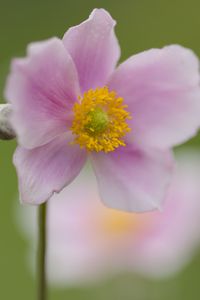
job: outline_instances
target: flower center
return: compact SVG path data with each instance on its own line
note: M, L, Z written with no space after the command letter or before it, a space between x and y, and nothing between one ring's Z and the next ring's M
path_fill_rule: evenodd
M148 226L150 227L151 225L151 219L149 215L145 214L141 215L134 213L130 213L109 209L103 208L105 209L100 210L99 225L100 230L104 233L103 234L108 236L109 237L113 236L120 237L118 238L131 234L132 241L137 235L142 235L143 231L145 231Z
M98 107L93 110L91 110L88 114L89 120L87 124L86 122L85 129L92 135L96 135L100 133L104 132L108 125L109 121L107 113L100 108Z
M124 234L131 231L134 228L135 222L137 223L132 214L124 213L126 212L117 211L110 209L106 209L102 217L102 224L103 230L109 234L114 234L112 235L119 234Z
M126 146L123 137L131 130L127 124L127 120L131 118L129 113L130 112L126 111L127 105L124 105L123 98L117 96L114 91L109 91L108 87L102 87L104 88L91 89L85 92L79 103L75 103L73 109L74 113L74 117L71 129L73 134L75 135L74 143L79 144L81 148L85 148L89 151L94 151L98 152L101 151L108 152L113 151L120 146Z

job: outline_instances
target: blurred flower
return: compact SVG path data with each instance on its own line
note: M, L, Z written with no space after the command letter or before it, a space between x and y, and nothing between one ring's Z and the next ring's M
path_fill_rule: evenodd
M105 9L95 9L87 20L79 25L71 28L66 32L62 40L55 38L32 44L28 48L27 58L14 60L6 89L6 96L13 106L12 123L18 135L19 146L13 159L18 172L21 199L24 203L39 204L51 197L54 192L58 192L71 182L80 172L89 154L97 179L102 199L108 206L129 211L144 211L159 208L164 197L174 163L169 149L194 135L200 123L199 61L192 51L177 45L168 46L162 49L152 49L131 57L114 70L120 55L120 49L114 31L115 22Z
M168 276L177 271L189 261L200 242L200 192L199 183L200 163L199 154L191 153L181 154L175 177L168 194L163 212L156 212L141 214L132 214L105 208L100 201L96 184L90 170L85 168L72 184L58 195L53 196L49 202L48 233L48 272L51 283L63 285L90 282L99 278L122 272L137 272L147 276L159 277ZM20 207L19 219L23 230L26 230L27 236L32 238L30 234L36 226L36 219L32 207ZM32 239L34 246L36 239Z

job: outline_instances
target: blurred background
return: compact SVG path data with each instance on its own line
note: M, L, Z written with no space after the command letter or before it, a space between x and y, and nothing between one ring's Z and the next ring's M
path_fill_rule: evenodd
M117 21L116 33L120 43L122 51L121 62L133 54L154 47L160 47L170 44L177 43L193 49L200 57L200 0L126 0L120 1L108 0L96 1L42 0L16 0L0 0L0 102L4 102L3 90L11 58L24 55L28 43L56 36L62 37L64 33L70 26L75 25L86 19L93 8L102 7L108 10ZM0 299L12 299L31 300L36 298L35 282L25 259L30 244L24 236L19 233L19 229L16 223L15 211L17 206L20 206L17 199L17 179L12 162L13 152L16 146L16 142L6 142L0 141L0 193L1 205L0 228ZM192 260L182 271L165 279L150 279L139 275L123 274L101 281L91 285L74 287L50 288L50 300L83 299L105 300L118 299L150 300L181 299L199 299L200 291L199 279L200 275L200 252L197 251ZM198 150L200 146L197 137L188 144Z

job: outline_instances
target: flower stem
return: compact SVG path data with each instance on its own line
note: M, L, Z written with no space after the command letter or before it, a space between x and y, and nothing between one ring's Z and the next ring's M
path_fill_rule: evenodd
M47 300L47 292L46 273L46 217L47 205L48 204L44 203L38 207L38 256L38 268L37 272L38 278L38 300Z

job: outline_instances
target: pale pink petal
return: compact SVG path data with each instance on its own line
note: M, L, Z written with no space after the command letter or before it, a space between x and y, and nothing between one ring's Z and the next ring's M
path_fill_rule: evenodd
M79 25L71 28L66 32L63 38L64 44L67 50L71 55L76 65L78 71L80 83L82 90L83 91L100 86L100 87L105 85L109 76L111 75L120 56L120 49L114 31L114 27L116 23L112 18L108 12L103 9L94 9L88 20L85 21Z
M124 97L125 102L128 104L128 108L131 112L133 117L131 122L132 132L131 131L132 138L141 144L149 144L155 147L170 147L183 142L195 134L200 124L200 98L199 75L199 63L197 58L192 51L177 45L173 45L160 49L153 49L133 56L118 67L110 82L110 88L116 90L120 96Z
M16 151L14 157L14 163L17 169L21 198L22 203L39 204L49 199L54 192L58 192L71 182L78 174L85 163L86 157L85 151L81 150L79 146L70 144L72 138L70 134L64 134L47 144L32 150L28 150L19 147Z
M144 231L140 234L130 248L130 253L133 254L132 259L128 262L130 266L136 270L147 275L158 277L167 276L179 270L184 265L190 261L198 247L200 246L200 200L199 177L200 164L199 153L190 150L179 153L178 160L178 167L172 185L171 185L164 205L163 212L156 212L151 215L146 215L147 218L150 218L148 225Z
M160 151L152 149L145 151L135 147L126 146L126 148L120 149L119 148L115 151L108 154L102 153L92 154L92 160L98 183L102 200L107 206L126 211L133 211L137 212L148 211L160 208L162 202L167 188L172 170L173 163L171 153L164 151Z
M67 286L73 284L88 283L99 278L100 273L104 274L105 267L113 256L105 257L107 250L106 235L102 233L101 228L103 220L101 211L106 209L100 201L95 176L90 168L84 167L80 173L70 185L65 188L58 194L52 196L48 203L48 237L47 264L48 278L51 284L56 285ZM26 205L18 207L19 213L18 218L18 222L20 226L20 231L24 232L28 238L32 238L31 248L31 264L33 270L35 259L35 249L37 234L37 220L35 207Z
M58 135L66 131L71 119L70 112L74 102L80 94L77 74L75 66L71 58L64 47L62 41L57 38L53 38L44 42L40 42L31 44L28 49L28 56L24 59L17 59L13 61L11 74L8 79L6 90L6 98L12 103L13 111L12 122L14 127L17 132L20 145L26 148L32 148L40 146L50 141Z
M94 175L85 167L73 182L60 193L53 196L49 202L48 235L48 277L51 283L63 286L84 283L90 283L97 279L124 271L143 273L143 275L152 277L168 276L181 268L190 260L200 244L200 200L199 178L200 162L199 153L185 151L180 157L174 180L169 190L162 212L138 214L122 214L132 221L127 228L109 228L108 223L115 216L116 220L121 217L116 212L103 206L100 201ZM33 246L36 240L36 214L32 216L34 209L29 207L20 207L20 213L18 217L20 228L29 239L34 234L34 239L31 247L32 261L34 256Z
M49 221L48 225L49 231L49 236L48 265L48 271L49 279L52 284L63 285L77 284L90 282L98 278L100 270L104 270L106 264L101 264L104 260L103 249L105 249L105 245L101 243L102 241L100 234L97 230L96 225L98 221L99 217L98 213L101 213L102 205L99 201L98 192L95 177L92 171L84 167L77 178L66 188L60 193L52 197L49 203Z

